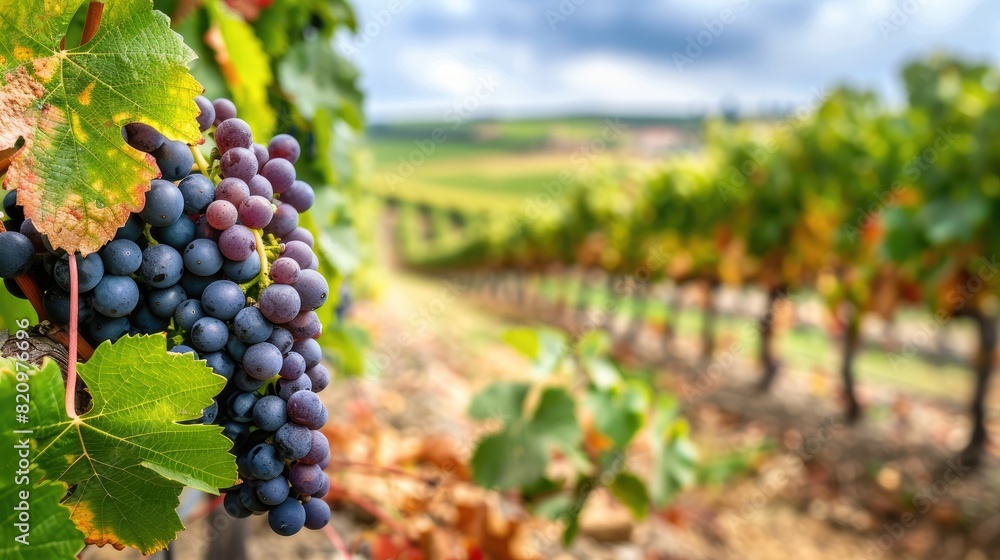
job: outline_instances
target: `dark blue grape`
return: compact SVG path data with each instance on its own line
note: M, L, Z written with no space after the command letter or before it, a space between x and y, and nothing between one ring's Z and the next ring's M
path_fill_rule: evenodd
M260 273L261 267L260 260L253 256L242 262L227 260L222 269L225 276L232 281L239 283L245 283L257 277Z
M185 271L179 283L188 295L192 298L201 298L206 288L213 283L221 279L221 276L217 274L208 276L201 276Z
M34 246L29 238L21 233L13 231L0 232L0 256L0 278L11 279L26 273L34 261L36 252Z
M26 218L22 207L17 204L17 190L11 190L6 193L3 199L3 213L9 218L18 221L22 221Z
M26 219L21 225L18 232L25 236L30 242L34 249L34 253L41 253L47 251L45 240L41 234L36 228L31 219Z
M264 317L258 308L254 307L246 307L239 312L234 319L233 330L237 337L246 344L255 344L265 342L271 335L273 331L273 324Z
M145 222L154 227L165 227L175 222L183 215L184 205L183 195L174 184L166 180L158 179L150 182L150 189L145 196L145 203L140 215Z
M71 307L70 302L70 296L68 292L58 287L54 287L45 292L42 300L43 308L51 321L56 324L63 325L69 325ZM82 293L79 303L78 324L82 324L93 318L93 311L83 301Z
M182 217L173 223L167 226L159 228L152 228L152 234L155 239L161 243L164 243L179 251L181 251L196 238L196 225L189 219Z
M297 460L307 455L310 449L312 442L311 431L306 427L290 422L279 428L274 436L274 444L282 458L292 460Z
M237 362L241 363L247 348L247 345L238 339L235 334L231 333L227 342L226 349L230 356Z
M98 254L94 253L82 258L76 254L78 277L78 292L82 293L92 290L103 278L105 271L103 262ZM57 284L65 290L70 291L69 259L68 254L63 254L55 264L53 268L53 275ZM6 259L6 253L1 253ZM35 254L32 249L32 257Z
M164 136L158 131L152 127L143 123L136 122L127 124L123 127L127 137L127 143L134 148L143 152L149 153L153 152L162 146L166 140Z
M330 521L331 515L331 511L329 506L323 499L311 499L302 503L305 511L305 519L304 526L309 529L314 530L319 530L326 526Z
M278 396L270 395L262 398L255 404L253 411L253 420L256 425L262 429L274 432L287 422L286 402Z
M283 356L287 354L292 348L294 343L294 339L288 330L280 327L275 327L271 335L267 341L277 347Z
M239 422L231 421L226 423L223 429L222 434L231 440L235 446L241 445L250 436L249 424Z
M93 318L90 327L90 333L97 342L109 341L114 342L123 336L129 333L131 326L128 318L123 317L119 318L110 318L99 315Z
M189 299L180 303L174 313L174 320L177 327L184 330L189 331L194 327L195 323L206 316L202 307L201 302L195 299Z
M305 509L299 501L293 498L288 498L281 504L268 511L268 526L277 534L283 536L290 536L295 534L301 530L304 525L306 517Z
M165 288L176 284L181 279L183 272L183 259L175 248L163 244L158 244L146 248L143 252L143 261L139 271L140 275L151 288Z
M265 385L266 381L257 379L250 376L241 368L235 371L232 378L230 380L230 384L237 390L245 392L251 392L256 391Z
M263 503L274 506L281 504L288 498L290 489L286 478L279 475L269 480L260 482L257 486L256 490L259 498Z
M126 276L135 273L139 268L142 262L142 253L139 247L135 242L125 239L111 241L99 251L106 273L121 276Z
M152 312L158 316L167 318L172 317L180 304L188 298L187 294L180 285L175 285L170 287L153 291L148 294L147 301Z
M197 118L197 121L199 125L200 131L205 132L213 125L216 117L216 112L213 103L205 97L200 95L195 97L195 102L200 112Z
M235 393L230 396L227 402L227 412L229 417L234 420L241 422L250 422L253 418L253 410L259 398L255 393L248 392L242 393Z
M246 296L242 290L236 283L226 280L218 280L207 286L202 294L202 304L205 311L209 316L226 321L233 319L246 304Z
M262 443L253 447L247 454L249 461L249 471L256 477L262 480L269 480L282 473L284 469L284 462L278 453L275 447L266 443Z
M267 511L270 509L268 505L262 502L257 495L256 490L256 484L247 483L245 482L242 486L239 494L242 505L252 512L262 513Z
M183 354L193 354L197 359L197 352L192 348L188 346L184 345L178 345L172 347L168 352L172 353Z
M154 158L161 173L161 179L167 181L177 181L187 176L190 172L194 163L194 157L188 145L180 141L173 141L167 140L159 148L152 152Z
M93 296L94 308L104 316L116 318L128 315L134 310L139 301L139 289L132 277L107 275L103 278L94 289Z
M191 340L195 348L202 352L214 352L224 348L228 339L228 329L224 322L212 317L204 317L195 323L190 332Z
M219 351L206 354L202 357L210 368L217 374L229 380L235 372L236 364L226 351Z
M125 224L116 231L115 240L124 239L135 241L142 236L145 224L139 214L133 212L129 217Z
M218 412L219 408L217 403L213 402L212 404L207 407L202 411L201 422L204 424L214 424L218 416Z
M283 360L280 352L277 347L267 342L263 342L248 347L244 355L242 363L244 370L252 377L263 380L267 380L277 375L282 367Z
M139 303L133 311L129 318L133 331L144 334L154 334L166 331L169 325L169 319L157 316L151 311L144 301L140 299Z
M245 507L240 499L240 491L237 489L233 489L235 490L225 494L223 503L223 507L227 514L232 517L238 519L248 518L253 515L252 511ZM240 486L236 488L242 488L242 484Z
M224 258L216 242L206 239L197 239L188 244L184 251L184 260L186 269L190 272L199 276L212 276L220 271L224 262Z
M183 197L184 201L184 214L191 216L199 215L204 213L210 203L214 201L216 188L212 180L200 174L196 173L187 176L177 185Z

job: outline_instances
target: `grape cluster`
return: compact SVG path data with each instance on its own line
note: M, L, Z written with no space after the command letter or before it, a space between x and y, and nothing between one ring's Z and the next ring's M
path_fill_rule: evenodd
M139 122L124 126L123 136L129 145L154 156L162 176L152 182L141 211L132 215L110 243L85 258L77 254L80 334L95 344L130 334L167 333L173 353L192 353L228 381L224 389L198 421L220 425L232 442L242 483L225 491L224 509L235 518L267 512L270 527L279 535L291 535L306 527L319 530L329 522L330 509L323 499L331 484L324 470L330 458L329 442L319 430L326 421L328 412L316 394L329 384L330 373L321 363L321 349L316 340L323 328L316 311L329 299L329 284L319 272L311 232L299 226L299 214L314 205L312 186L296 179L295 166L301 150L294 137L280 133L265 146L254 142L250 128L229 100L198 98L200 130L214 134L216 145L206 176L195 164L194 152L184 143L167 140L155 129ZM66 326L70 319L69 254L53 250L24 216L13 191L4 198L7 232L0 233L0 272L10 293L25 297L13 279L27 273L44 292L43 307L52 322Z

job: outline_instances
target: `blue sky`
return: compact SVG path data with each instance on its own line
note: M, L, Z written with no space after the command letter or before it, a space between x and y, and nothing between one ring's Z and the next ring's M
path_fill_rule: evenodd
M362 68L369 115L373 121L539 115L584 112L623 114L676 114L718 109L723 103L735 103L744 110L807 107L827 88L842 82L879 89L890 100L900 100L899 67L908 60L940 49L995 62L1000 54L1000 2L986 0L356 0L361 29L357 37L340 37L340 45Z

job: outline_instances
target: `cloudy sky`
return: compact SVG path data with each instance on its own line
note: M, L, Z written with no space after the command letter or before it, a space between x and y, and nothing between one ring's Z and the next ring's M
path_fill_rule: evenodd
M700 112L733 102L745 110L809 105L818 93L841 81L878 89L891 99L900 100L899 67L908 60L939 49L995 62L1000 56L1000 1L982 0L356 0L361 29L356 37L341 37L341 46L362 68L369 113L373 121L576 113L669 114Z

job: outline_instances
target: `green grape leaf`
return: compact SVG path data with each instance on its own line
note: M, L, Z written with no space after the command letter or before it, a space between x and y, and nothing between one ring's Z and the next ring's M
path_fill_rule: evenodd
M119 128L130 122L142 122L157 128L169 138L195 144L201 141L194 98L203 91L185 66L195 55L170 28L164 14L151 10L150 0L118 0L105 4L101 23L94 37L84 45L61 50L58 46L83 0L20 0L0 3L0 149L11 148L22 137L25 143L13 158L4 182L4 189L18 188L18 202L37 228L57 248L89 255L112 238L131 212L141 210L150 180L159 175L154 158L126 145Z
M649 406L649 397L648 390L643 387L641 383L632 382L607 390L593 390L588 394L587 405L593 411L595 424L598 430L604 435L610 438L618 448L625 448L642 427L646 418L646 412Z
M550 329L519 328L507 331L502 339L523 355L532 360L533 371L537 377L545 377L555 372L559 366L568 349L565 336L557 331Z
M644 519L649 510L650 502L649 492L644 482L632 473L627 472L623 472L618 474L609 486L609 490L613 496L629 509L630 513L637 519Z
M662 507L681 489L690 485L695 481L697 464L697 452L689 436L689 427L685 419L675 419L674 410L658 409L654 416L651 443L653 470L650 482L649 492L653 502L657 507Z
M0 456L0 467L6 475L0 478L0 504L4 504L5 510L0 516L0 558L7 560L74 560L84 545L84 536L74 525L70 518L70 510L59 503L66 493L66 485L60 482L43 480L44 472L31 464L31 460L37 453L37 447L31 442L31 433L19 434L15 430L31 431L40 416L33 409L38 396L50 394L43 384L62 384L62 378L55 361L46 361L40 374L38 368L9 360L0 360L0 403L8 413L0 416L0 445L5 451ZM27 422L19 423L19 407L25 411ZM19 463L23 453L30 466L25 470ZM27 391L17 391L18 383Z
M273 80L270 61L252 27L218 0L209 0L206 5L212 25L205 38L206 42L215 52L215 57L235 103L239 110L239 116L249 124L257 138L265 140L271 136L276 124L276 117L268 98L268 90Z
M575 402L572 396L563 389L555 387L549 387L544 390L540 398L533 417L528 428L534 437L538 438L545 444L561 449L574 449L582 442L583 434L576 416Z
M540 440L531 434L521 425L484 437L478 442L471 461L474 481L481 486L501 490L507 490L532 485L544 476L548 458Z
M79 377L85 382L93 398L92 409L73 421L64 415L62 384L43 379L47 393L36 399L34 413L44 422L33 430L39 449L36 460L51 478L75 488L65 502L72 509L72 519L90 544L135 547L146 555L165 546L183 526L176 512L180 492L185 485L214 494L236 482L235 459L228 453L231 443L215 425L182 425L177 422L197 419L225 384L225 379L191 356L167 353L160 336L127 336L114 344L102 343L88 362L79 366ZM58 376L58 370L44 370L48 376Z
M361 94L356 88L358 72L348 61L335 52L329 39L316 34L293 46L281 60L278 69L279 80L290 99L302 116L311 121L318 110L325 109L342 117L355 129L359 129L362 124L358 119L361 113L350 108L361 106Z

